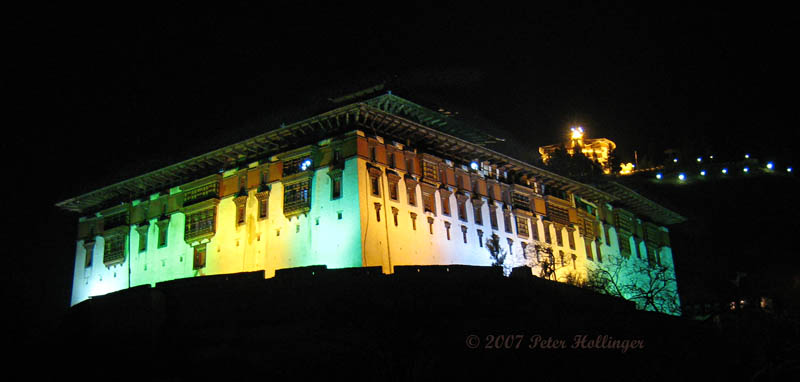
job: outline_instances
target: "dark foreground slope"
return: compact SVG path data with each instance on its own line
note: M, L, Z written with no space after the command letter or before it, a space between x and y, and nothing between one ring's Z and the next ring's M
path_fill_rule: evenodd
M376 380L413 380L441 378L555 377L568 380L603 377L625 380L658 380L705 377L720 379L735 375L737 362L724 337L697 321L634 310L630 303L569 286L532 277L528 269L503 278L498 268L453 266L445 267L398 267L390 277L373 268L335 270L313 267L279 271L275 278L265 280L261 272L178 280L147 287L139 287L88 300L72 308L49 350L66 368L37 370L58 375L65 372L95 378L166 380L224 379L286 379L338 375Z

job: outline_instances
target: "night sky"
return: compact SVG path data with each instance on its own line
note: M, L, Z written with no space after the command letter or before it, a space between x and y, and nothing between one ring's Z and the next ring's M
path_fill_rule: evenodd
M253 7L198 8L192 1L156 5L45 5L8 11L5 29L6 92L12 98L5 115L11 115L2 144L7 176L6 199L14 214L5 216L14 244L8 258L23 259L6 272L21 309L15 310L18 322L52 322L52 313L68 306L77 216L54 210L53 203L254 135L334 107L325 100L383 83L395 94L427 106L441 106L503 138L517 142L517 152L560 141L571 124L583 124L590 136L614 139L623 158L632 160L634 150L655 160L669 147L690 154L751 152L790 161L795 138L796 94L800 78L796 54L797 16L788 10L668 6L644 8L637 4L475 8L458 3L441 6L405 2L359 7L294 2Z

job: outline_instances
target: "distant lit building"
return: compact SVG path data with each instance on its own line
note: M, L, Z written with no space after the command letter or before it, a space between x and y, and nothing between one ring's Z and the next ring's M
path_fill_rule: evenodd
M543 161L546 163L552 154L559 149L564 149L571 155L578 151L587 157L601 165L605 174L609 174L613 171L610 161L610 153L616 148L616 144L611 140L604 138L589 139L584 137L584 132L581 126L571 128L570 140L563 144L556 144L540 147L539 150Z
M389 275L397 265L492 265L485 243L496 234L511 266L522 264L531 246L539 244L551 247L561 263L557 273L559 281L571 274L585 277L590 268L605 266L611 258L621 256L639 264L673 264L667 225L685 220L680 216L615 183L597 189L485 148L496 139L449 117L390 94L385 95L347 105L187 160L59 203L59 207L81 214L76 241L72 305L93 296L136 286L187 277L265 270L266 277L273 277L278 269L315 265L337 268L380 266ZM604 161L614 144L605 139L589 144Z

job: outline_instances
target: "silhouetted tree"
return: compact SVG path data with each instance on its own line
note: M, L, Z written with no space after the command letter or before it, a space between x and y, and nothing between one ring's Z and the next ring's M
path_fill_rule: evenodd
M505 251L501 248L499 235L495 234L491 234L493 235L488 239L486 243L486 247L492 260L492 266L498 266L503 267L507 255Z
M557 281L556 271L569 265L573 260L567 256L563 257L555 255L552 247L548 244L535 241L533 245L529 245L523 253L526 265L538 273L541 278Z
M663 313L680 315L679 297L677 291L677 284L674 272L670 266L653 262L639 261L633 258L618 257L614 256L601 266L599 265L589 270L585 286L598 292L626 299L634 302L639 309L655 311Z

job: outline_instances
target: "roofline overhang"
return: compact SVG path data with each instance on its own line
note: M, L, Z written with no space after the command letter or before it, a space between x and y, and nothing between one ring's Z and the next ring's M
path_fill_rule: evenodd
M505 171L512 171L529 176L546 185L575 193L594 202L611 202L618 201L631 206L634 212L651 217L654 221L664 224L686 221L683 217L641 196L624 186L603 190L548 171L486 148L481 144L489 142L471 142L423 124L392 113L390 107L380 107L393 100L374 101L381 96L375 99L348 105L308 118L198 156L56 203L57 207L73 212L82 213L90 210L107 208L110 201L131 200L166 190L247 162L266 159L273 155L307 144L310 138L322 138L326 135L343 133L350 130L363 129L402 139L409 139L410 134L415 142L437 143L435 149L442 154L468 162L472 160L488 161ZM407 101L404 107L409 105L420 107ZM394 99L406 100L392 95Z

